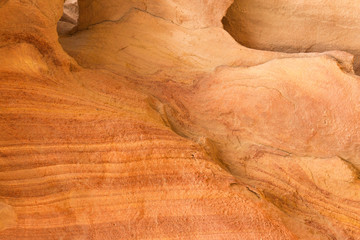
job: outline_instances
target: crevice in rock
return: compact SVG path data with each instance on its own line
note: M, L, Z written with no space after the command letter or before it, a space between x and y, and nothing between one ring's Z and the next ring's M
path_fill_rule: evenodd
M65 0L64 4L63 13L63 14L57 25L57 29L59 36L70 35L76 32L77 30L78 25L79 13L78 0Z

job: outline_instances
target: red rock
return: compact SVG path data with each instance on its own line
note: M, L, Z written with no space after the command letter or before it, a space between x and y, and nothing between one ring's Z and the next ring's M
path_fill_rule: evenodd
M221 21L232 1L204 1L200 2L173 0L151 1L79 1L79 21L74 7L62 19L78 27L71 36L58 36L56 26L62 15L63 1L1 1L0 6L0 179L0 239L283 239L358 239L360 231L359 158L359 77L353 74L353 56L337 48L321 53L289 53L260 51L241 46L222 28Z

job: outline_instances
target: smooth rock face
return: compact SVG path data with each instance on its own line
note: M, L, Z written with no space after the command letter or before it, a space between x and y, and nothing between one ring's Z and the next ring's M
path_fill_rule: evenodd
M360 70L360 45L358 38L360 31L359 25L360 21L359 11L360 7L356 1L346 0L317 0L305 1L269 0L270 1L256 0L235 0L233 4L229 9L223 21L225 29L240 43L245 46L252 48L266 50L286 52L318 52L332 50L340 50L347 51L355 55L355 68L358 73Z
M76 8L63 8L63 1L24 0L20 1L0 1L0 164L0 239L282 239L360 239L360 80L353 70L353 55L340 51L346 44L333 45L330 52L316 53L300 53L270 52L251 49L238 44L222 27L221 21L232 1L144 0L117 1L79 0L79 21L75 21ZM227 13L227 20L245 19L246 14L234 10L234 6L246 6L256 18L285 8L291 3L269 2L236 1ZM327 2L316 2L324 8L311 9L312 3L297 2L298 9L329 14ZM267 24L278 24L278 18L289 18L289 24L300 24L285 9L283 15L273 18ZM289 40L294 49L305 46L308 41L285 39L270 43L275 45ZM62 22L77 25L70 36L57 27ZM226 27L233 36L246 36L245 31L233 32ZM344 40L356 42L351 34L344 33ZM253 30L264 27L260 21L254 21ZM335 23L349 20L338 13ZM254 40L270 42L270 36ZM334 1L331 6L339 6L345 2Z
M137 0L115 1L91 0L93 1L79 0L79 6L81 13L79 21L79 29L84 29L92 25L105 21L118 21L130 11L135 9L147 12L155 17L159 17L176 25L180 25L187 28L193 28L220 27L222 23L218 20L224 16L227 9L232 3L232 0L224 0L220 1L214 0L204 0L200 1L184 0L160 0L156 1L152 0Z

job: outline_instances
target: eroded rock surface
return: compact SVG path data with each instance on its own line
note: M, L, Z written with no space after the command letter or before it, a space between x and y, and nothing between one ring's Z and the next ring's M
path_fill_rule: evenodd
M349 0L322 0L300 1L272 0L268 1L258 0L235 0L233 5L229 9L223 21L225 29L240 43L251 48L275 51L288 52L318 52L330 50L342 50L347 51L355 55L355 68L358 73L360 72L360 45L358 40L360 19L359 15L360 7L356 2Z
M358 122L360 115L360 82L353 70L353 56L336 48L324 53L292 53L260 51L241 46L222 27L221 21L232 1L183 1L179 0L113 1L79 1L79 25L71 36L58 37L56 25L63 14L63 1L4 1L0 2L0 93L0 239L360 239L360 131Z

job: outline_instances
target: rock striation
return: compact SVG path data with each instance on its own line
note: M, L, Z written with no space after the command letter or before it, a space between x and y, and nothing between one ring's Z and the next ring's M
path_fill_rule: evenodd
M275 39L269 34L253 36L286 18L294 31L306 21L286 10L290 3L251 1L130 0L124 1L81 0L77 3L58 0L0 1L0 188L0 239L275 239L359 239L360 229L360 83L353 66L356 47L348 48L344 41L334 42L324 38L332 47L302 49L308 41L282 35ZM299 12L312 9L330 15L325 0L313 4L297 3ZM353 18L339 15L333 21L339 24L343 21L356 22ZM344 39L355 42L353 35L342 32ZM327 29L310 21L310 26L317 26L319 34ZM273 52L248 48L239 43L258 49L278 50ZM344 1L335 1L332 6L340 6ZM70 31L63 23L72 23ZM282 46L287 41L292 49ZM272 19L270 12L278 17ZM324 8L313 8L315 4Z

